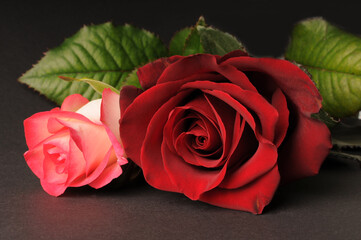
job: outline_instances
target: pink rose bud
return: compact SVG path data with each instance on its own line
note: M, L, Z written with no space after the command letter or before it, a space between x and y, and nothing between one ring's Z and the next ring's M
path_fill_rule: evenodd
M90 101L78 94L68 96L64 101L60 109L56 107L50 111L35 114L24 121L24 126L26 141L29 149L24 155L26 161L29 167L40 180L43 188L49 195L58 196L65 192L67 187L77 187L88 185L94 188L101 188L122 174L122 170L121 165L128 164L119 136L119 121L120 117L119 102L119 95L106 88L103 93L102 99Z

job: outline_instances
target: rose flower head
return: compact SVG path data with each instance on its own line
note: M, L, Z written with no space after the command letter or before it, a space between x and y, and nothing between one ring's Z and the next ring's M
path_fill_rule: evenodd
M119 120L120 116L119 101L119 95L108 89L104 89L102 99L90 101L78 94L68 96L63 102L61 108L55 108L50 111L35 114L24 121L24 126L26 141L29 149L24 155L26 161L29 167L40 180L44 190L51 195L56 196L60 195L65 191L67 187L76 187L88 185L94 188L98 188L102 187L121 175L122 171L121 166L128 162L125 157L123 148L120 141L119 132Z
M222 57L208 54L201 54L189 56L174 56L157 60L142 67L137 72L142 89L129 86L123 88L120 93L120 104L122 117L120 123L120 134L127 156L142 168L145 179L152 186L158 189L182 193L193 200L198 200L222 207L260 214L272 198L280 183L318 173L319 169L331 146L329 130L323 123L311 118L311 114L318 112L321 106L321 96L310 78L300 69L288 61L269 58L254 58L241 51L234 51Z

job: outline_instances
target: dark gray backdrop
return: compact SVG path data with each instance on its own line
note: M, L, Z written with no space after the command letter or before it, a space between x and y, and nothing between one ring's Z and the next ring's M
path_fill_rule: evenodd
M361 172L357 163L338 159L327 159L318 176L301 180L280 188L271 204L265 210L263 215L257 216L248 213L223 209L198 202L194 202L179 194L163 192L153 189L141 181L130 187L116 190L106 189L97 191L87 187L69 190L60 198L48 196L42 189L38 180L28 168L22 156L26 150L22 121L36 112L48 110L56 105L16 81L20 76L42 57L43 52L58 45L67 37L72 35L85 24L94 24L112 21L117 24L130 23L157 33L166 44L176 30L195 23L200 15L205 16L207 22L238 37L253 55L280 57L283 53L293 26L298 20L319 15L355 34L361 34L361 4L344 1L327 2L311 1L230 1L220 0L213 3L192 1L132 1L57 1L53 3L30 1L1 1L0 6L0 109L1 113L0 146L0 239L180 239L358 239L361 235Z

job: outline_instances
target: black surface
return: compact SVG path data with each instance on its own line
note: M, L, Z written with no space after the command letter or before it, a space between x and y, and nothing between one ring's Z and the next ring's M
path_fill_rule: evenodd
M298 181L280 188L271 204L265 210L263 215L257 216L243 212L224 209L193 201L179 194L157 191L141 181L124 189L112 189L94 190L87 187L70 189L60 198L50 197L42 189L38 180L27 167L22 155L26 148L23 132L22 121L36 112L49 110L55 105L15 80L42 57L43 52L60 44L65 38L69 37L85 24L106 22L111 20L117 24L130 23L157 33L166 44L174 32L180 28L194 24L200 15L204 15L208 23L236 35L246 46L250 53L260 56L281 56L287 44L292 27L296 22L307 17L320 16L356 34L361 34L361 5L347 1L323 2L238 1L234 3L222 0L215 3L190 1L175 3L168 1L97 1L47 2L21 1L9 3L2 1L0 5L0 104L1 118L0 137L0 239L274 239L361 239L361 172L358 163L337 159L329 159L323 166L319 175Z

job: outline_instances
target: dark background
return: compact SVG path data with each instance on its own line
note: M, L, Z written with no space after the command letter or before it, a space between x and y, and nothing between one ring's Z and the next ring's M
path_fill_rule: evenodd
M43 56L43 52L59 45L66 38L71 36L85 24L95 24L112 21L116 24L129 23L157 33L164 42L168 43L173 33L183 27L193 25L201 14L206 18L207 23L237 36L252 55L280 57L287 45L293 24L307 17L320 16L355 34L361 35L361 3L342 1L298 1L232 1L219 0L214 3L194 1L134 1L59 1L55 2L17 1L1 1L0 6L0 108L1 116L0 147L0 239L188 239L358 239L361 235L361 173L359 165L355 162L339 159L327 159L322 168L319 175L298 181L280 188L271 204L266 207L263 215L258 216L243 212L224 209L193 201L179 194L157 191L141 181L123 189L108 189L96 190L86 187L67 190L59 199L48 195L42 189L38 180L28 168L21 154L27 150L23 133L22 121L36 112L49 110L56 105L16 81L19 77Z

